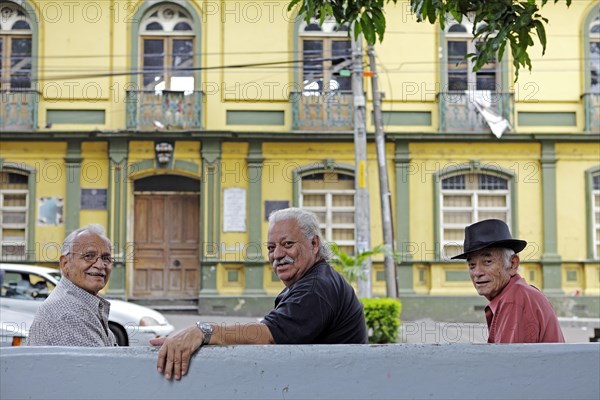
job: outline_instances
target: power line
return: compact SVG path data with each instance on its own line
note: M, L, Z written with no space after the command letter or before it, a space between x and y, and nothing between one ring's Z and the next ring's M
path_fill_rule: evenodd
M58 67L45 68L36 70L38 74L51 75L33 79L34 82L49 80L85 79L152 74L166 74L202 71L220 71L234 69L249 69L259 73L272 72L297 71L301 69L308 70L313 64L316 73L333 70L335 64L331 66L323 66L323 62L332 62L347 59L344 53L331 57L311 57L311 55L321 55L321 51L306 50L301 52L270 52L274 54L286 53L291 54L302 54L304 58L291 60L225 65L205 67L163 68L106 72L101 72L88 67L62 69ZM434 71L430 68L436 65L446 65L442 60L428 60L426 61L408 61L402 62L393 67L384 68L385 73L388 77L392 74ZM533 62L546 64L550 62L560 62L579 61L588 62L594 59L593 57L582 57L546 58L533 59ZM535 70L537 72L559 72L580 71L582 68L560 68L556 69ZM8 81L10 74L16 72L13 70L0 70L5 78L3 83ZM420 69L404 69L410 65L422 65ZM231 53L232 54L257 54L253 52ZM64 73L53 77L52 73ZM261 67L272 67L268 68L258 69Z
M268 66L298 64L304 65L307 61L303 59L298 60L293 60L269 62L257 63L237 64L221 66L203 67L195 67L172 69L165 69L163 68L116 72L104 73L95 73L65 76L52 76L51 79L55 80L78 79L84 79L134 75L155 74L159 73L166 74L175 72L180 73L200 71L222 70L231 69L253 68L257 67ZM309 62L318 62L336 60L340 58L320 58L310 59ZM46 79L34 79L31 81L40 81ZM2 75L5 75L4 70Z

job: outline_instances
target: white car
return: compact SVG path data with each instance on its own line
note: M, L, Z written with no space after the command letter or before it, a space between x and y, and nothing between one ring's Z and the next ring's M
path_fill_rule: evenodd
M29 329L33 321L34 315L35 314L23 312L18 312L10 309L0 308L0 347L19 346L24 345L27 337Z
M0 292L0 307L3 314L5 309L32 314L35 314L41 303L50 293L61 278L60 271L52 268L17 264L0 264L0 280L2 284ZM108 299L111 304L109 319L109 326L120 346L148 346L150 338L165 337L173 332L174 328L162 314L152 309L124 301L112 299Z

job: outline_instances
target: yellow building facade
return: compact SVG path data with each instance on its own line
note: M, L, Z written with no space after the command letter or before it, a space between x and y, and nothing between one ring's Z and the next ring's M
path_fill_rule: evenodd
M292 205L314 210L322 220L325 238L350 253L355 252L355 170L351 46L346 28L327 21L322 27L304 21L282 1L33 1L3 1L0 31L2 57L0 135L0 197L2 261L56 265L64 236L80 226L96 222L106 227L117 261L106 294L152 305L251 315L267 311L283 286L270 269L265 250L269 212ZM534 71L521 71L517 83L510 58L491 62L475 74L463 57L474 49L469 22L448 22L446 28L417 22L406 1L386 9L388 24L385 40L376 46L379 87L384 94L382 108L396 250L403 255L395 270L405 318L479 319L482 300L473 289L464 264L449 259L461 250L465 225L487 218L506 220L514 236L530 243L521 254L521 275L548 295L561 315L599 316L600 304L600 7L592 0L546 6L548 48L543 58L539 46L530 49ZM383 242L370 80L364 79L367 102L367 169L372 247ZM374 259L372 277L374 295L386 295L383 261Z

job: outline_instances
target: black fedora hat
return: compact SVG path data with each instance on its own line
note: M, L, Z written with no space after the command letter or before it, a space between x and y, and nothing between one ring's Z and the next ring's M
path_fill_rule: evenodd
M465 228L464 253L452 257L452 259L466 259L469 254L476 251L487 248L507 248L512 249L516 254L526 247L527 242L523 240L513 239L510 232L509 228L505 222L495 219L488 219L473 224Z

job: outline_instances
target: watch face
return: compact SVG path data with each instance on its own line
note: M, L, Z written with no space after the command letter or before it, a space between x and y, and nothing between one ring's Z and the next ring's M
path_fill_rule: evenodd
M202 345L206 345L209 344L213 331L212 325L208 323L202 323L198 326L203 333L203 336L204 334Z

